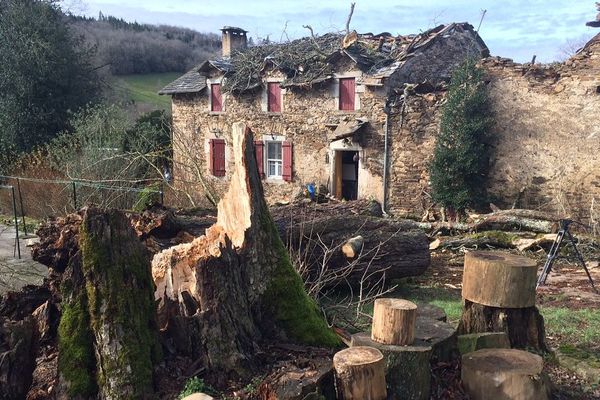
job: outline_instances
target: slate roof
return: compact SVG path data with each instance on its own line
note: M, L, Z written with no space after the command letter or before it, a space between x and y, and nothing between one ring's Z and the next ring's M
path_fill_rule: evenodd
M334 72L334 62L342 57L349 57L368 78L381 79L388 77L403 66L411 57L429 47L439 39L460 32L470 31L478 44L484 57L490 54L487 47L469 23L453 23L446 25L442 25L419 34L393 36L386 32L376 35L351 32L348 36L337 33L330 33L320 36L302 38L290 42L255 46L233 53L231 57L206 61L161 90L160 94L192 93L201 91L206 85L204 74L213 69L223 72L227 78L224 84L224 90L239 92L253 89L262 85L262 73L268 66L272 66L287 75L281 87L308 87L332 79Z

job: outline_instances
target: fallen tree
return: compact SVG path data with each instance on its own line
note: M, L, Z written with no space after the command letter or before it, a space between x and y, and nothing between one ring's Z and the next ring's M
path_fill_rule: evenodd
M248 376L257 364L256 354L260 341L266 339L287 340L316 345L334 346L339 342L333 331L329 329L315 304L304 291L303 282L293 268L267 208L254 154L252 134L241 122L233 125L233 153L235 164L228 191L219 203L217 222L207 230L205 235L157 254L152 261L152 271L156 287L156 297L159 302L159 322L167 337L180 350L203 360L203 365L222 380L230 376Z

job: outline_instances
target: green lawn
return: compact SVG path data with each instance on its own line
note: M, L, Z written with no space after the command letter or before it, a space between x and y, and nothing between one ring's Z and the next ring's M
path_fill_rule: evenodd
M183 74L175 71L174 73L162 73L146 74L126 75L116 76L114 86L117 92L124 94L128 99L133 101L137 105L170 111L171 97L158 95L158 91L171 82Z

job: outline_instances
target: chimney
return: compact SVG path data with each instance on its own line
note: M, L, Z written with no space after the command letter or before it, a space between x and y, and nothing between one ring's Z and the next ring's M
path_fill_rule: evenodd
M229 57L233 51L247 48L247 37L246 35L247 31L237 27L226 26L221 29L222 33L222 55L224 58Z

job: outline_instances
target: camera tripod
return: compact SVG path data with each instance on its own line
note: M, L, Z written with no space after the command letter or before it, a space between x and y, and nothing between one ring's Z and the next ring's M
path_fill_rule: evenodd
M565 236L568 238L571 244L577 258L583 267L590 283L595 292L599 293L595 286L593 280L582 256L577 247L575 240L569 230L570 225L573 223L585 226L584 224L568 219L561 219L559 222L559 230L556 238L547 256L547 259L543 268L542 272L538 278L536 288L544 285L551 270L554 262L558 256L558 252Z

